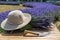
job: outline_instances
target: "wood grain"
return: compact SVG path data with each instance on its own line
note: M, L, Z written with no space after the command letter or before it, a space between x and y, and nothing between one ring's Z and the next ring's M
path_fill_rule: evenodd
M25 37L21 34L23 33L21 33L10 34L0 33L0 40L60 40L60 33L56 27L54 25L54 29L55 30L51 31L51 34L47 36L43 37Z

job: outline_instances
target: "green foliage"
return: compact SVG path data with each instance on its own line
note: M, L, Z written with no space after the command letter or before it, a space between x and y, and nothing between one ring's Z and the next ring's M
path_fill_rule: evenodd
M24 27L19 30L22 31L30 29L32 26L29 24Z
M52 13L49 13L52 18L54 18L56 16Z
M20 32L24 31L25 30L30 29L32 26L29 24L24 27L18 30ZM0 33L4 32L4 31L0 26Z
M4 32L4 31L0 26L0 33Z
M56 11L55 20L56 21L60 21L60 11Z

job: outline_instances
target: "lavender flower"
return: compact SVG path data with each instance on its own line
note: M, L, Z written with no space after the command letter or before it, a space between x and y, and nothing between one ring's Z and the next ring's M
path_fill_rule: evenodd
M27 12L33 15L35 17L40 16L44 16L42 15L48 14L49 17L50 14L49 13L56 15L56 11L60 11L60 7L56 5L54 5L50 3L40 2L42 3L38 2L25 2L27 3L23 3L23 5L28 6L32 6L34 8L28 9L30 8L26 9L23 9L22 11L26 10L24 11ZM27 11L27 10L28 10L29 11Z
M1 12L0 15L0 23L5 19L7 18L8 14L10 11L5 11L7 12Z
M50 23L54 20L50 19L53 17L45 16L40 17L38 20L36 17L36 20L32 20L31 23L31 24L33 28L40 28L44 29L49 30L48 27L49 26L52 24Z

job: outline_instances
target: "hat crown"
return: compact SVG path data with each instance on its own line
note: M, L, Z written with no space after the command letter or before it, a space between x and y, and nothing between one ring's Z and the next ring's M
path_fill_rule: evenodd
M8 15L8 23L16 24L20 24L23 23L24 19L23 21L24 17L24 16L22 12L18 10L17 10L10 12Z

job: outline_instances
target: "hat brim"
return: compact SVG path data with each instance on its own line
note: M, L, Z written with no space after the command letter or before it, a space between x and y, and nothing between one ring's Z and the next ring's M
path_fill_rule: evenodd
M24 15L26 18L22 24L18 25L12 25L7 23L8 18L5 19L1 24L1 28L5 30L15 30L23 27L28 24L31 20L31 15L27 13L24 13Z

